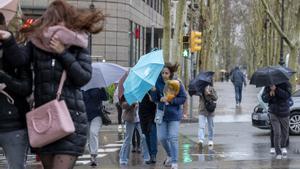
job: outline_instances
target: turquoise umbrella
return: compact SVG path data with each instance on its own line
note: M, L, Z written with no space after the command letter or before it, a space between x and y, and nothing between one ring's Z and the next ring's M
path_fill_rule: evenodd
M129 105L135 102L140 102L148 91L154 86L161 71L163 69L164 63L162 50L157 50L142 56L139 60L137 64L131 69L128 76L125 81L123 85L124 89L124 94L125 98Z

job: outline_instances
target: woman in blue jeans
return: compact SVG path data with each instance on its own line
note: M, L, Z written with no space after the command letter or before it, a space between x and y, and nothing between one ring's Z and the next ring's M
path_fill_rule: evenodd
M134 130L137 129L138 132L140 136L140 140L142 147L143 158L145 163L150 160L150 157L146 141L144 134L142 134L142 131L138 114L138 103L133 104L129 105L124 98L124 96L123 95L120 101L122 106L123 111L122 116L123 120L125 121L126 131L125 139L120 151L119 156L119 161L120 165L127 165L128 163L132 140Z
M8 165L7 168L12 169L26 169L26 159L29 146L26 125L25 115L30 109L29 103L26 101L26 97L30 95L32 91L32 74L30 69L30 65L26 65L17 68L12 66L8 61L7 57L5 57L5 52L3 49L3 45L0 39L0 146L3 150ZM7 30L5 19L4 15L0 11L0 30Z
M186 101L186 94L183 86L180 82L180 89L178 95L168 103L166 96L164 98L163 89L164 91L165 81L173 79L174 75L178 68L178 64L166 63L156 83L155 88L153 88L151 92L151 96L154 102L157 103L156 121L158 138L161 143L167 154L167 158L164 162L164 165L173 169L178 169L178 150L179 146L178 141L179 129L180 121L182 117L183 111L181 107Z

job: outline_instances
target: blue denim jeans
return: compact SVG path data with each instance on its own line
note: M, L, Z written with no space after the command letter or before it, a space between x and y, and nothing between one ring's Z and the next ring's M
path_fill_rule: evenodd
M235 96L237 105L239 103L241 103L242 97L242 90L243 86L241 85L242 86L238 85L236 85L234 86L235 90Z
M25 169L26 161L27 157L27 153L29 145L28 136L27 132L24 128L23 130L18 130L7 132L0 132L0 147L2 147L8 164L8 169Z
M150 160L149 152L144 134L142 134L141 126L140 123L135 123L125 122L126 128L126 134L125 139L120 151L119 155L120 159L119 160L120 164L128 164L129 155L131 150L132 139L134 130L136 128L140 135L141 141L141 147L143 155L144 161L146 161Z
M152 122L150 132L146 133L145 133L147 145L148 145L149 152L151 157L156 157L157 151L157 132L156 125L157 124L153 123Z
M178 141L179 129L180 122L178 121L167 121L169 122L164 121L160 124L157 124L157 134L158 138L166 152L169 158L170 156L171 158L171 162L173 163L177 163L178 159L178 153L179 145Z
M198 135L198 139L204 141L205 137L205 131L206 121L208 124L208 139L211 141L213 141L214 133L214 125L213 116L209 116L199 115L199 126Z

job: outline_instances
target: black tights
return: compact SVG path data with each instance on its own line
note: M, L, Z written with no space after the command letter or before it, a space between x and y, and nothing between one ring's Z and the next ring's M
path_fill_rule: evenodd
M77 158L77 156L68 155L58 154L56 155L42 155L40 156L44 169L73 169L73 168L75 165Z

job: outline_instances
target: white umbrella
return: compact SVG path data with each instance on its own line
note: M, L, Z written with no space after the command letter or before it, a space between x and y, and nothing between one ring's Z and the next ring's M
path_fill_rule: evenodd
M0 11L5 17L7 25L11 20L12 20L16 13L19 1L20 0L0 0Z
M94 88L108 87L110 85L114 83L118 83L118 82L121 78L127 71L128 69L119 65L111 63L103 63L97 62L99 63L93 63L92 65L93 69L92 76L91 80L84 86L80 89L87 91L86 90Z

